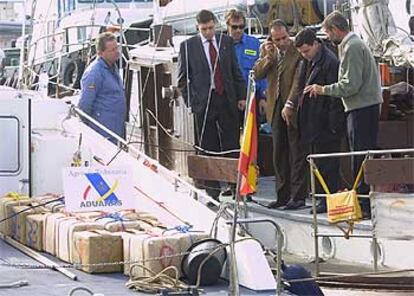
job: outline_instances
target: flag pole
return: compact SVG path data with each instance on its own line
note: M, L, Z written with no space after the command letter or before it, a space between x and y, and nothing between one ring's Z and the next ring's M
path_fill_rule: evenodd
M238 210L240 198L240 193L241 173L239 169L237 175L236 190L234 206L234 212L233 221L230 234L230 259L231 265L230 265L229 288L229 295L236 296L240 295L238 275L235 248L236 232L237 228ZM246 105L244 115L243 127L246 128L246 122L249 110L250 102L252 97L251 96L252 86L255 87L253 77L253 71L250 71L249 76L247 89L248 91L246 99Z

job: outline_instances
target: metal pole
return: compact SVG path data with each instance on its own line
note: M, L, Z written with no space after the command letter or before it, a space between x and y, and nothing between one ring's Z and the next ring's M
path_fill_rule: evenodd
M340 233L318 233L317 236L320 237L333 237L344 238L344 235ZM355 234L350 234L349 237L356 238L373 238L373 235Z
M319 259L318 230L318 225L316 207L316 199L315 194L316 190L315 181L315 177L313 172L314 162L313 158L309 158L310 165L310 169L311 189L312 205L313 217L314 239L315 261L315 276L318 277L320 272L319 267Z
M367 154L374 155L392 154L409 153L414 153L414 148L410 148L406 149L400 149L378 150L371 150L361 151L347 152L319 154L312 154L307 157L308 160L312 159L325 158L329 158L344 157L356 155L369 155Z
M26 37L25 39L26 31L26 1L23 1L23 8L24 14L22 28L22 43L20 53L20 62L19 66L18 83L18 88L21 89L23 88L23 80L24 64L25 58L24 60L25 55Z
M236 296L240 295L239 289L239 285L237 268L237 264L235 250L235 244L237 224L238 212L238 203L240 199L239 187L240 187L241 176L240 172L238 172L236 188L236 193L234 207L233 223L232 224L230 238L230 257L231 259L230 272L229 295Z
M372 239L373 257L373 268L376 273L378 270L378 243L376 235L374 230L373 228L372 235ZM372 185L370 185L370 192L374 191L374 186ZM370 154L368 154L368 159L372 159L372 155ZM372 210L371 201L371 200L369 201L370 205L370 206Z
M240 199L240 192L241 174L239 170L237 176L236 190L235 203L234 211L233 222L231 230L230 245L230 255L231 261L230 272L230 276L229 295L239 295L239 286L237 270L237 265L235 251L235 245L234 247L235 242L237 225L238 213L238 206ZM244 114L244 127L246 122L249 110L249 105L251 100L250 91L252 85L253 77L253 71L250 71L248 83L247 88L247 94L248 92L246 106Z

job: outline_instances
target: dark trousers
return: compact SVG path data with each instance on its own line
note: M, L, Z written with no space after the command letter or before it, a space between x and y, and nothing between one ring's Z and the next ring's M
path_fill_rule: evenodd
M340 162L339 158L323 158L315 159L315 163L319 170L327 185L330 192L333 193L337 192L340 188ZM340 152L341 147L341 139L331 141L327 142L319 142L317 141L311 145L311 153L316 154L335 153ZM315 178L316 189L316 193L321 194L325 194L325 192L317 179ZM325 202L325 199L321 199L321 201Z
M202 112L195 114L196 138L197 144L202 148L209 151L226 151L240 148L239 141L240 136L239 121L239 114L236 106L229 102L225 96L220 96L213 91L211 97L209 106ZM220 193L220 183L217 181L204 181L204 183L207 193L214 198L218 197ZM239 153L232 153L230 154L222 155L220 156L237 158L239 157ZM203 154L210 155L207 153L201 153Z
M350 151L355 151L372 150L377 148L377 140L380 110L380 104L350 111L347 115L347 129ZM355 178L365 156L354 156L352 159L352 169L354 178ZM368 194L370 190L370 186L363 181L361 181L356 191L361 194ZM370 211L370 206L369 199L364 198L360 199L362 208L365 211Z
M275 172L276 182L277 201L279 205L284 205L291 199L296 201L305 199L308 194L308 182L309 168L306 161L306 157L309 151L309 145L300 142L297 126L287 126L281 115L281 111L284 105L284 101L279 98L276 102L275 111L272 122L273 150L273 160Z

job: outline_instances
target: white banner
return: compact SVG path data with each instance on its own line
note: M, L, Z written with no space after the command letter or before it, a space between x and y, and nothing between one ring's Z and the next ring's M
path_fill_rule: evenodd
M133 198L134 194L132 183L132 172L131 168L121 167L91 168L85 167L72 167L63 169L63 184L65 200L65 209L69 212L78 212L97 211L112 212L121 210L134 208Z

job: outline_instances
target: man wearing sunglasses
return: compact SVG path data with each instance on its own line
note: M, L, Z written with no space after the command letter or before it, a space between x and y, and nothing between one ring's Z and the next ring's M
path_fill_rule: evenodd
M248 83L249 74L258 58L260 53L260 42L257 38L248 35L244 33L246 22L244 12L233 9L226 14L226 21L228 33L234 40L234 45L241 72L244 79ZM256 80L256 98L259 103L259 113L264 115L266 103L265 97L266 83L266 79Z

